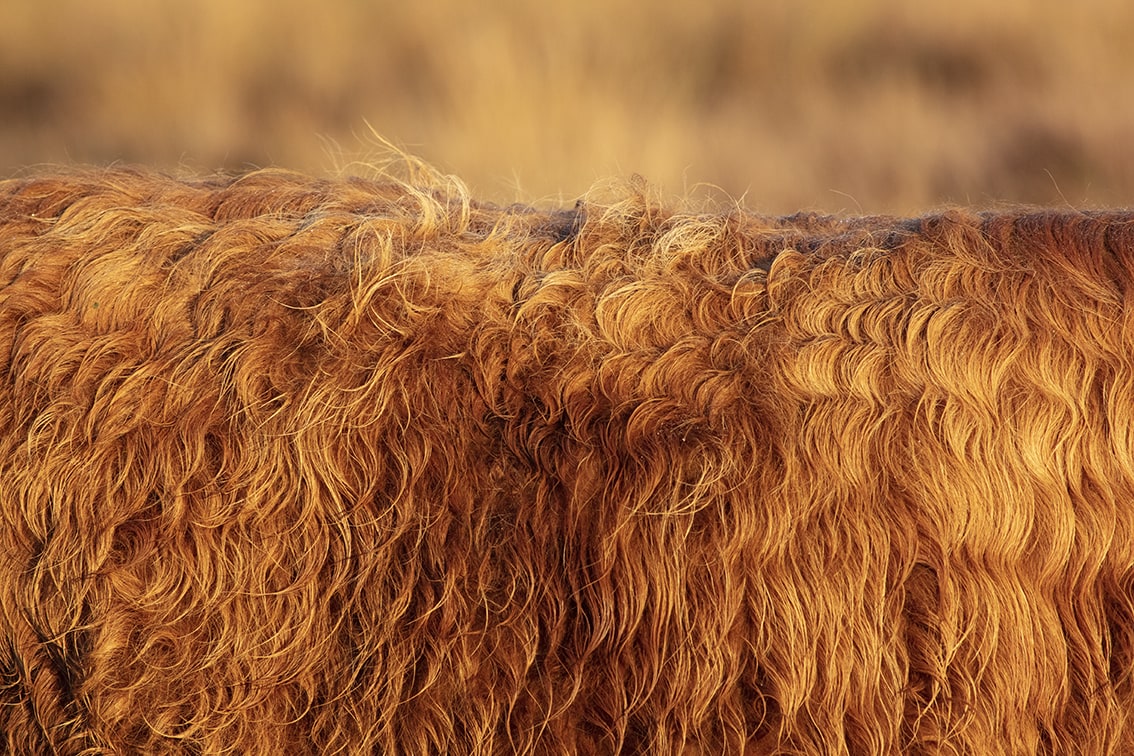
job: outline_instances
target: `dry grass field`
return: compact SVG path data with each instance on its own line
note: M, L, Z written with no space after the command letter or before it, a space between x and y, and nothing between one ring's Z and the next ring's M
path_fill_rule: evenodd
M393 3L356 0L184 0L173 4L138 0L3 0L0 30L0 175L10 175L37 163L126 161L199 171L279 165L317 173L335 172L382 150L376 134L467 181L475 195L499 201L569 201L602 177L639 173L669 194L740 198L755 211L778 213L804 208L853 212L914 212L945 204L1129 205L1134 194L1134 100L1127 96L1134 67L1134 6L1124 0L925 0L719 0L715 2L612 0Z

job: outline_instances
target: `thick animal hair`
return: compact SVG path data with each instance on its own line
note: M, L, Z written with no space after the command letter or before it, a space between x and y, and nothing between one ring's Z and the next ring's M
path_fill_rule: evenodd
M476 204L456 182L311 178L274 170L194 181L120 168L54 171L0 182L0 724L9 753L549 753L1134 753L1134 213L1057 211L945 212L912 220L683 212L633 185L560 211Z

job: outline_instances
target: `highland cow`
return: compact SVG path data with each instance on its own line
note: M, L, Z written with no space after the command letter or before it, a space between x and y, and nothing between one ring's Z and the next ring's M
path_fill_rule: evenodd
M1134 214L1057 211L935 214L914 220L678 212L636 187L554 211L473 203L457 183L308 178L275 170L189 182L138 170L62 171L0 182L0 734L9 752L85 753L1083 753L1134 752L1134 273Z

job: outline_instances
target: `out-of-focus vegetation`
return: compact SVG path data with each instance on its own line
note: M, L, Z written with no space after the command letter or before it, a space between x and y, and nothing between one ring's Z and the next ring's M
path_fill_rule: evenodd
M382 148L374 133L466 180L478 196L499 201L570 200L604 177L638 172L669 194L691 194L707 183L759 211L778 213L804 208L873 212L914 212L943 204L1046 203L1078 206L1134 204L1134 84L1134 2L1111 0L653 0L366 2L362 0L52 0L0 0L0 175L40 163L128 161L199 172L274 164L316 173L333 172Z

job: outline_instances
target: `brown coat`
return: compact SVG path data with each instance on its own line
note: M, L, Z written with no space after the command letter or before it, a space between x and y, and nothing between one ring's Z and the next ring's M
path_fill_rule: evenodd
M635 189L556 212L477 205L458 187L382 180L317 180L275 170L192 182L121 168L0 181L0 733L12 753L512 753L1097 753L1134 751L1134 219L1134 214L1057 211L937 214L914 220L681 213Z

